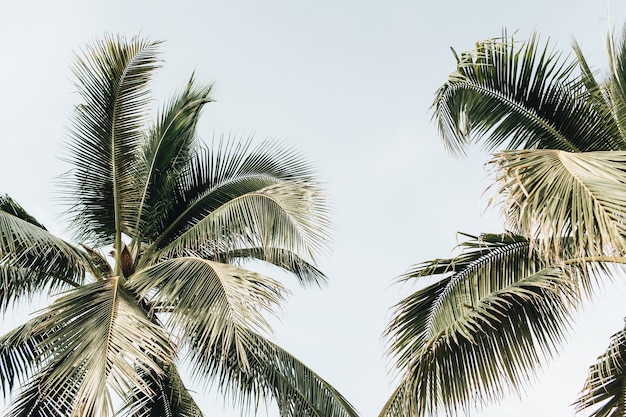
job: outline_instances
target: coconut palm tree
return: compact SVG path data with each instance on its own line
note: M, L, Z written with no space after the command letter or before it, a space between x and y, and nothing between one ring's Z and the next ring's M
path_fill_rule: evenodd
M260 261L288 272L303 285L319 285L327 279L312 263L328 242L327 203L310 166L295 149L270 141L254 146L248 141L217 140L209 150L197 139L196 126L203 106L211 101L211 85L199 85L193 78L159 113L150 125L150 79L160 65L159 43L139 38L108 37L92 44L76 57L74 72L82 102L76 108L69 130L67 160L73 166L62 182L73 241L55 236L9 196L0 196L0 306L2 310L33 297L52 295L51 305L0 338L0 381L5 396L12 398L8 416L202 416L202 412L183 383L178 367L183 358L197 379L216 386L244 410L254 411L262 399L275 401L281 416L354 417L358 413L331 385L270 339L269 319L286 295L286 288L276 280L247 268L250 261Z
M399 382L397 388L379 415L386 417L434 415L441 410L451 415L498 401L511 392L519 393L541 365L560 350L577 307L592 293L599 281L623 275L624 270L613 266L626 264L626 40L612 35L608 38L609 70L598 78L575 43L573 58L563 57L534 36L522 44L505 34L500 38L479 42L473 52L456 54L457 68L436 94L433 112L446 148L455 155L463 155L468 146L477 144L494 153L490 161L507 233L466 236L455 257L419 263L398 280L421 282L421 288L397 304L386 332L388 353L395 363ZM623 330L614 336L608 349L590 369L589 376L575 406L593 416L624 416L626 399L626 334Z

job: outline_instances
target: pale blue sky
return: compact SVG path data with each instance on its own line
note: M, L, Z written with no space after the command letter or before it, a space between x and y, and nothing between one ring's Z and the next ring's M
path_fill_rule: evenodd
M219 132L279 138L304 150L317 166L333 200L335 228L333 250L319 265L332 279L327 289L301 291L293 284L294 293L276 330L280 342L338 388L364 416L375 416L393 389L380 338L390 307L412 288L390 287L392 280L416 262L450 255L459 231L473 233L502 231L496 212L484 211L489 195L481 196L489 183L482 166L488 155L476 151L466 160L458 161L443 152L429 109L435 91L455 68L450 46L460 51L471 49L476 40L498 36L504 27L525 39L535 29L558 44L558 48L568 53L574 36L598 69L605 65L603 43L609 26L606 0L511 0L369 1L116 1L28 1L0 3L0 43L3 56L0 68L0 115L1 133L0 193L5 191L57 232L63 230L56 217L61 209L54 197L53 178L68 168L59 160L65 125L78 98L70 82L72 53L107 32L166 40L163 50L164 66L155 84L156 103L162 103L174 89L181 88L194 70L198 80L216 83L216 102L207 107L199 132L208 141ZM569 405L583 384L587 368L608 344L608 337L623 326L625 291L609 288L607 297L585 310L585 316L575 328L577 335L527 396L472 414L478 416L574 415ZM626 20L626 2L613 0L611 21L620 28ZM213 393L202 402L209 416L214 403L221 414L223 406Z

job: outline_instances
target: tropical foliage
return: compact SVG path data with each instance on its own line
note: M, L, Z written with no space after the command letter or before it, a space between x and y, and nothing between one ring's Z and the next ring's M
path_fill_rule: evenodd
M183 359L191 365L191 373L206 386L214 385L246 411L254 411L261 400L275 401L281 416L355 417L356 411L331 385L270 339L269 315L274 314L288 291L279 281L246 268L252 260L275 266L296 277L300 284L318 286L327 279L312 263L328 242L327 202L309 163L295 150L272 141L253 146L249 141L218 140L208 149L197 138L196 127L203 106L212 101L210 85L199 85L194 78L159 111L154 122L149 123L151 98L149 89L154 72L160 67L159 42L110 36L89 46L75 58L74 72L82 103L77 106L69 130L67 160L73 167L62 182L74 241L55 236L8 195L0 196L0 306L3 311L33 297L53 296L51 305L0 338L0 382L4 395L12 398L8 416L202 416L200 409L185 386L178 367Z
M500 38L478 42L475 51L455 55L458 67L436 94L433 111L445 146L454 155L463 155L469 145L477 144L494 153L489 163L495 175L495 187L508 232L465 237L457 255L449 259L437 259L416 265L399 280L420 282L421 288L397 304L386 332L388 353L395 363L399 385L380 413L381 417L418 416L464 413L484 404L496 402L511 392L519 393L541 365L560 350L577 307L592 294L599 281L623 274L621 270L612 266L626 264L626 39L611 34L608 41L609 71L599 76L593 72L576 44L573 57L563 57L534 35L523 44L505 34ZM614 336L608 349L593 367L575 406L590 416L625 416L626 393L624 382L626 338L623 330Z

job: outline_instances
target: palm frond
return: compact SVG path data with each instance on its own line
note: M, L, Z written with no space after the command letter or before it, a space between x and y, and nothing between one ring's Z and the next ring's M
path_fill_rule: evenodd
M255 190L246 192L233 197L226 195L226 199L212 196L194 204L198 210L204 202L209 204L222 203L214 209L201 216L194 216L195 222L167 246L157 253L161 256L169 257L187 253L222 253L240 249L260 247L265 251L265 258L271 259L273 248L284 249L306 258L313 259L323 250L328 239L328 224L324 194L317 185L310 182L298 181L284 181Z
M474 52L462 53L457 59L457 70L438 91L433 106L440 133L448 149L455 154L463 154L468 143L482 141L486 149L493 150L503 145L509 149L526 148L546 148L573 151L614 150L623 148L623 140L615 140L615 122L607 119L605 110L598 112L597 106L591 104L583 83L574 75L575 61L561 59L559 55L550 51L549 45L540 46L537 35L533 35L527 42L520 44L504 33L502 37L478 42Z
M245 410L256 410L261 400L270 398L276 402L281 417L358 417L357 411L336 389L287 351L256 332L245 329L241 329L247 342L244 346L249 365L244 368L238 358L237 346L219 343L220 354L201 364L202 374L213 379L222 391Z
M277 248L249 248L232 250L225 253L205 254L214 258L218 261L226 263L238 262L248 260L258 260L267 262L282 269L294 275L302 286L314 285L318 287L327 282L328 279L325 274L310 263L306 261L294 253L288 250Z
M235 266L192 257L183 257L165 261L136 272L129 283L140 296L149 300L155 313L162 311L171 314L166 322L174 332L178 331L182 342L188 346L193 346L192 355L199 356L214 355L217 343L233 344L238 347L241 361L245 365L247 361L239 328L249 328L264 331L270 331L270 327L263 313L273 314L283 297L284 289L280 283L263 275Z
M136 390L128 395L126 404L118 415L126 415L134 417L201 417L204 415L189 392L185 387L181 378L174 364L170 363L160 365L164 372L163 375L149 374L144 371L146 383L150 385L155 393L155 396L146 396L141 390Z
M508 390L518 391L530 379L545 357L552 355L563 340L569 325L572 311L578 306L588 279L588 273L583 266L550 265L530 247L530 243L522 237L509 235L483 235L481 240L468 242L459 258L423 263L402 279L432 275L444 275L436 281L396 304L393 317L386 331L389 342L389 353L396 361L401 378L402 408L395 399L386 407L387 413L402 411L399 415L427 415L441 409L451 412L468 409L477 404L498 401Z
M607 351L598 358L595 364L590 367L588 376L584 388L575 404L577 412L583 411L591 417L618 417L626 414L626 328L611 336L611 341Z
M33 381L34 386L21 396L20 403L33 404L34 399L28 397L28 393L49 398L55 403L71 404L72 415L113 415L113 396L122 396L135 388L149 395L154 395L149 385L139 373L138 369L162 374L156 361L167 361L173 353L170 342L162 330L153 324L137 304L135 298L120 285L118 277L73 289L57 300L43 314L44 318L35 329L36 334L44 334L44 340L37 345L41 356L46 360L41 372Z
M69 159L75 168L71 173L72 177L67 185L67 198L74 204L69 213L73 215L73 227L79 238L100 245L121 241L121 233L131 234L136 222L138 205L141 197L141 188L137 182L139 163L138 145L144 138L144 128L149 112L150 98L148 84L154 71L159 65L157 50L159 43L137 38L128 41L121 37L108 36L87 48L83 56L76 56L74 70L77 88L84 102L77 106L69 133Z
M10 300L17 300L18 295L31 295L46 288L57 289L77 286L82 283L85 277L86 270L90 269L90 260L86 254L72 245L53 235L44 228L31 217L23 214L19 218L14 211L9 212L0 208L0 268L2 277L3 305L6 306Z
M163 248L212 212L232 201L261 190L282 184L292 184L293 191L302 194L305 189L297 190L299 184L307 185L308 190L317 188L312 179L312 168L299 154L289 147L281 146L275 142L264 142L252 149L250 141L237 143L231 140L221 140L216 150L210 151L203 149L199 150L179 179L177 194L174 200L178 203L167 213L163 213L164 217L160 224L166 225L153 245L154 248ZM309 193L303 196L314 200L304 200L309 204L306 209L311 211L312 221L318 222L318 231L326 230L328 226L326 216L326 201L318 188L313 195Z
M44 225L26 211L25 209L9 196L6 194L0 194L0 211L3 211L38 227L42 229L47 230Z
M143 148L143 157L145 165L145 183L142 197L139 203L139 211L143 222L137 224L137 230L131 235L137 239L142 235L145 236L146 241L151 241L157 238L160 231L165 229L163 213L168 213L177 202L176 185L182 171L188 164L195 151L196 127L201 111L205 104L213 101L210 96L212 85L197 87L193 75L184 90L180 94L173 98L157 117L157 123L153 126L148 135L148 140Z
M28 381L31 376L35 374L38 369L40 364L46 360L41 355L39 347L44 338L44 334L36 331L42 321L41 317L32 319L0 337L0 381L5 399L11 394L16 386L20 386Z
M626 209L626 175L624 169L626 161L626 151L574 153L552 150L534 150L530 151L507 151L495 155L492 163L496 166L500 193L505 196L504 213L512 228L530 234L547 256L559 257L562 253L563 238L571 238L569 254L574 257L596 257L601 260L603 255L622 256L626 251Z
M79 382L71 380L66 381L66 386L63 391L49 392L45 393L41 391L42 386L46 380L50 377L53 372L53 367L48 367L40 372L27 383L12 402L7 417L79 417L87 415L82 413L83 409L76 410L76 406L73 400L75 396L78 392ZM56 366L61 366L57 362Z
M410 382L407 378L402 383L398 385L385 404L379 413L379 417L391 417L406 416L407 405L411 403L407 399L407 387Z

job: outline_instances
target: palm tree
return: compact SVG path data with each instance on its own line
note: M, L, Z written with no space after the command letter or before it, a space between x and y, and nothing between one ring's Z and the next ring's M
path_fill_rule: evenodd
M452 415L498 401L511 392L519 393L541 365L560 350L572 320L572 313L589 297L600 281L617 276L624 271L614 266L626 264L626 39L609 36L609 71L600 79L594 74L576 43L573 58L564 58L534 36L521 44L505 34L500 38L478 42L475 52L456 54L457 69L437 92L433 107L439 130L449 152L462 156L469 145L477 144L494 153L490 161L507 231L500 234L465 235L456 257L419 263L400 278L401 282L418 280L422 287L396 305L386 332L388 351L396 366L399 384L379 415L385 417L434 415L440 410ZM575 406L593 416L626 416L626 330L614 335L609 348L590 369L589 376Z
M55 236L9 196L0 196L0 306L3 312L14 304L37 296L54 295L51 305L0 338L0 381L5 396L13 397L8 416L202 416L201 411L184 384L178 369L181 358L190 364L193 376L214 385L245 410L254 411L261 400L275 400L281 416L355 417L357 412L333 387L288 352L270 340L268 314L273 314L286 294L285 286L272 278L245 268L249 261L260 261L291 273L303 285L319 285L327 279L312 263L328 242L327 204L311 167L295 149L270 141L254 146L248 141L219 140L208 150L197 140L196 127L203 106L211 101L211 85L199 85L192 76L185 88L163 107L152 124L148 124L151 77L160 65L159 42L109 35L76 56L74 71L82 103L76 107L69 131L67 159L73 166L62 182L74 242Z

